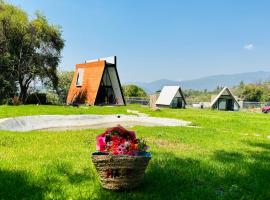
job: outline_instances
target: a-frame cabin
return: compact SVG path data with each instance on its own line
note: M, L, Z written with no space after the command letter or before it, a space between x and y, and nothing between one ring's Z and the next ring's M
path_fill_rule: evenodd
M224 87L220 93L211 101L211 108L213 109L229 111L237 111L241 108L240 107L239 103L235 97L229 89L230 88Z
M179 108L185 108L187 103L186 102L185 98L180 86L164 86L156 102L156 106L158 107L162 107Z
M87 105L125 105L125 101L122 90L120 81L117 70L116 63L116 56L106 58L102 58L95 60L91 60L81 64L77 64L67 98L67 104L70 105L86 104Z

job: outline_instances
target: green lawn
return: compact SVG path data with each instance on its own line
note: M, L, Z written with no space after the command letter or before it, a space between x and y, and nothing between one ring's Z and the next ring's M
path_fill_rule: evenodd
M95 151L95 136L104 130L92 130L53 132L37 131L24 133L0 131L0 199L131 199L270 199L270 137L270 115L241 112L229 112L188 109L183 110L173 109L165 109L161 111L152 111L145 107L132 105L125 107L89 107L79 108L55 106L0 106L0 118L26 115L47 114L101 114L126 113L126 109L135 109L153 116L176 118L192 121L199 128L185 127L133 127L139 137L143 137L151 147L152 159L149 165L141 187L133 191L116 192L103 189L99 186L98 177L90 158L91 152Z

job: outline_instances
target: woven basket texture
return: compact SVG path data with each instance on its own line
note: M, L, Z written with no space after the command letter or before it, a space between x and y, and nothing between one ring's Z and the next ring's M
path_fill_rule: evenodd
M145 170L152 156L139 156L117 155L92 155L92 160L95 166L100 177L100 181L103 188L115 190L130 189L137 187L141 182L144 176Z

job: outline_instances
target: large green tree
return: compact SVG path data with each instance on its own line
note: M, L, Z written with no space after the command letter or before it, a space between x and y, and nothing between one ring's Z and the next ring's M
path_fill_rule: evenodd
M141 88L135 85L125 85L122 87L123 89L124 96L129 97L146 97L147 95L147 93Z
M257 84L246 84L244 87L243 91L241 95L244 100L249 101L261 102L270 101L270 84L266 82L265 83Z
M13 76L11 68L7 68L4 66L10 66L10 63L8 49L8 42L6 38L4 33L3 26L0 25L0 103L3 103L3 101L16 93L16 86ZM2 11L0 6L0 13ZM0 4L1 6L1 2L0 0Z
M9 4L0 1L0 57L4 58L5 62L1 63L1 67L0 71L7 71L8 73L3 77L5 81L11 81L19 87L19 96L22 102L24 102L27 96L28 89L32 81L38 79L42 81L51 81L53 85L56 89L58 82L57 73L57 69L61 56L61 51L64 46L64 42L60 28L57 26L49 24L45 16L39 13L36 13L34 18L30 20L26 12L19 8Z

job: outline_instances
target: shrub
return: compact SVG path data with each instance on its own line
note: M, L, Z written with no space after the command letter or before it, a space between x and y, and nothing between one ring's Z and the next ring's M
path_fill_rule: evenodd
M12 102L12 98L3 98L5 99L0 99L0 105L5 105L3 104L8 105L13 105Z
M21 103L21 102L18 96L14 96L12 99L12 105L20 105Z
M47 98L45 93L38 93L37 92L29 94L26 100L25 104L47 104Z
M57 94L50 92L49 91L46 95L47 101L48 104L59 105L61 104L59 96Z

